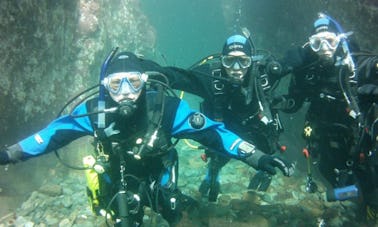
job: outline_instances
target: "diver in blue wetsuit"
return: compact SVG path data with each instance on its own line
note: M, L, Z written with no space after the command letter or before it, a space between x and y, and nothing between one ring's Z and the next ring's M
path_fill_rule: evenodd
M182 195L177 187L178 167L178 156L171 138L187 138L196 140L206 146L216 150L220 154L240 160L258 169L272 171L277 167L287 176L291 175L293 170L291 165L276 157L272 157L264 154L253 145L244 141L240 137L226 129L222 123L212 121L199 112L190 109L186 102L165 93L164 84L153 79L164 75L158 72L159 68L157 64L151 61L141 59L129 52L124 52L117 54L115 49L106 59L102 67L100 80L101 84L98 97L87 100L76 107L70 114L62 116L51 122L47 127L0 152L0 165L26 160L57 149L80 137L87 135L93 135L95 140L95 155L85 159L86 169L97 175L98 184L88 184L88 194L92 201L91 205L94 211L106 216L111 215L118 225L123 226L140 225L143 219L143 206L148 206L160 213L173 227L179 220L183 205L188 198Z

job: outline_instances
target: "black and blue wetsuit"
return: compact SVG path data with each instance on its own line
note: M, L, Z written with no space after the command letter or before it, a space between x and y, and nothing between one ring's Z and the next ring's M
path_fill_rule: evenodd
M203 144L210 147L216 147L220 149L224 155L232 157L239 157L237 150L237 144L233 144L239 137L235 134L225 129L223 123L213 121L208 118L204 117L204 125L199 128L193 128L189 120L192 115L199 112L190 108L186 102L177 98L168 98L163 116L163 129L170 137L194 139ZM52 151L66 145L72 141L86 135L93 135L96 128L96 123L91 118L87 116L76 118L74 116L84 114L89 112L87 103L83 103L73 111L73 116L66 115L62 116L51 122L48 126L36 133L18 142L22 149L23 157L20 159L25 159ZM134 128L134 122L125 121L123 126L119 135L130 134L129 127Z
M257 169L275 173L275 167L279 168L285 176L291 176L294 170L293 164L280 159L265 155L253 145L245 141L237 135L225 128L224 123L213 121L197 111L190 109L186 102L178 98L166 95L161 83L150 77L146 84L138 94L138 99L127 104L126 102L117 103L113 101L111 94L106 94L102 98L100 89L100 101L96 98L89 99L80 104L68 115L61 116L50 123L47 127L0 152L0 164L6 164L38 156L56 150L81 137L90 135L94 137L96 158L92 157L100 166L88 165L99 174L99 189L91 189L89 194L96 203L91 204L99 208L104 207L111 209L114 216L125 221L130 218L135 222L142 223L144 205L149 206L156 211L160 212L168 222L174 223L180 215L180 198L184 198L177 188L178 159L172 138L183 138L192 139L213 150L222 156L238 159ZM116 72L130 72L134 70L153 76L172 73L179 73L179 71L168 71L151 61L141 59L130 53L120 53L116 61L109 67ZM126 191L140 195L141 206L132 203L129 208L123 206L137 199L132 196L130 201L127 197ZM105 118L100 118L98 107L100 103L105 105ZM112 203L116 195L118 204Z
M164 111L161 116L162 118L154 148L145 153L139 161L127 153L136 147L137 138L143 138L150 123L146 113L153 108L157 95L154 90L145 95L147 111L139 110L132 116L124 118L115 113L106 115L106 127L112 124L113 130L119 130L118 134L111 135L103 140L104 149L109 156L109 166L104 174L101 174L103 184L101 188L103 192L100 199L105 207L110 199L119 190L120 175L119 170L121 154L125 162L125 174L130 174L139 179L127 178L127 189L141 195L143 205L151 206L148 201L153 201L153 209L161 209L155 206L163 207L161 211L164 218L170 222L175 222L179 215L179 207L173 210L169 198L181 195L177 189L178 159L176 150L169 145L172 145L171 138L186 138L195 140L206 146L211 147L228 157L243 158L238 152L238 146L242 141L237 135L225 129L223 123L213 121L194 110L190 109L186 102L174 97L166 96L164 103ZM22 156L18 159L23 160L49 152L64 146L74 140L83 136L92 135L97 131L97 114L80 117L73 117L95 111L97 106L97 98L81 104L69 115L62 116L51 122L48 126L36 133L18 142ZM138 222L142 222L143 212L141 207L139 211L133 218ZM146 188L148 194L152 199L148 199L145 192ZM194 116L199 119L193 121ZM113 210L118 210L113 205ZM141 185L145 186L141 190Z

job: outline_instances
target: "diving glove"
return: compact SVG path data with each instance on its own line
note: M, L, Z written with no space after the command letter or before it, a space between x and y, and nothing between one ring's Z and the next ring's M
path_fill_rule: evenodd
M295 166L293 163L276 156L264 155L259 159L258 164L258 169L263 170L267 172L272 175L275 175L276 173L275 167L279 168L285 177L286 176L291 176L294 172Z
M10 163L14 163L22 159L22 151L21 147L17 144L15 144L13 145L5 148L5 150L0 151L0 165L5 165Z
M10 163L9 156L7 152L5 151L0 151L0 165L5 165Z
M288 112L291 112L294 108L296 104L294 99L284 95L280 95L273 98L271 105L273 109L276 109Z
M366 96L372 96L370 97L378 96L378 86L373 84L367 84L363 85L359 87L358 86L357 92L359 95Z
M294 164L279 157L264 154L260 151L256 150L256 152L250 156L246 157L244 161L249 165L253 167L258 170L266 171L268 173L275 176L276 172L275 167L279 168L285 177L286 176L291 176L294 172L295 166Z

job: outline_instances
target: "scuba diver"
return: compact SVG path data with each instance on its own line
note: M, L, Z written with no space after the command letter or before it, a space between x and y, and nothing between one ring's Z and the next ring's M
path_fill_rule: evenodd
M94 97L90 96L75 106L70 113L59 117L38 132L24 139L0 152L0 165L22 161L53 151L66 145L72 141L83 136L92 135L94 139L95 151L93 155L84 158L85 169L93 182L88 182L87 189L93 211L114 222L116 226L141 226L143 219L143 207L147 206L163 216L172 227L179 222L184 205L188 198L182 195L177 187L178 175L178 159L173 138L186 138L193 139L206 146L218 151L220 154L240 160L258 169L274 173L275 166L279 168L285 176L290 176L294 170L289 165L279 158L266 155L250 144L226 129L222 123L211 120L201 113L190 109L187 103L171 95L160 77L165 77L162 73L150 70L161 69L156 63L140 58L129 52L116 53L117 48L111 52L102 65L100 76L100 86L98 94ZM159 80L152 79L159 76Z
M363 51L353 52L351 56L355 59L357 67L356 74L358 75L357 86L358 101L361 113L360 128L358 138L357 148L359 149L360 161L360 167L356 173L357 177L361 183L360 184L361 190L366 203L366 216L367 220L378 225L378 55Z
M180 90L200 96L204 100L201 104L201 112L215 121L224 123L226 128L240 135L243 139L252 143L260 150L268 154L281 153L287 148L279 144L279 136L283 129L278 113L279 108L274 108L280 106L274 101L282 99L274 96L274 90L277 86L283 74L281 64L270 54L265 51L257 52L249 35L236 34L229 37L224 44L222 54L211 55L201 60L186 71L181 73L166 73L174 76L168 78L172 88ZM199 188L200 193L211 202L216 202L220 189L219 171L231 158L222 156L212 149L205 148L205 155L201 157L207 161L209 158L207 173ZM266 191L271 183L272 172L258 171L256 175L251 179L248 188L252 190Z
M362 87L362 83L358 81L367 70L372 72L378 59L372 60L370 54L355 52L359 49L352 40L347 37L352 33L344 33L341 27L334 19L320 12L314 23L314 32L305 45L288 51L284 61L292 70L292 76L286 101L293 103L284 112L295 112L302 107L304 102L308 102L309 106L305 116L305 121L303 135L307 144L303 151L306 158L315 157L320 172L334 188L327 190L327 200L330 201L351 199L361 196L370 211L375 210L376 216L378 205L376 148L363 149L364 142L361 142L361 135L365 130L359 126L365 125L362 120L367 108L362 111L362 103L357 91L373 94L371 87ZM312 180L311 174L309 170L306 188L308 192L317 192L317 185ZM308 169L311 169L312 162L308 161Z

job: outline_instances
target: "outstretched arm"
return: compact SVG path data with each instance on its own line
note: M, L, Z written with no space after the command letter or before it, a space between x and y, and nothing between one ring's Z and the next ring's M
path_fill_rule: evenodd
M65 115L51 122L48 126L36 133L24 139L0 152L0 164L4 165L10 163L20 161L52 151L66 145L72 141L80 137L93 134L93 129L88 117L75 118L69 115ZM73 114L76 115L86 113L86 107L84 103L76 108Z
M312 59L312 55L308 52L308 48L297 47L287 51L284 58L280 60L283 69L287 75L288 72L290 76L290 80L287 94L277 97L273 101L274 105L279 105L281 110L287 113L294 113L298 111L303 105L306 99L311 93L311 89L307 86L306 88L305 79L304 71L317 59Z
M220 152L220 154L240 160L257 169L266 171L272 174L275 174L275 167L278 167L282 171L285 176L291 176L294 170L294 165L278 157L275 157L265 154L259 150L253 145L243 140L237 135L226 129L223 123L212 121L201 113L191 110L187 104L182 101L179 105L173 124L172 132L173 136L180 138L186 138L195 140L208 147Z
M183 91L199 96L203 98L207 98L207 90L211 88L208 87L208 82L211 78L206 75L201 75L190 70L183 69L175 67L162 67L162 73L168 77L170 87L174 89Z

